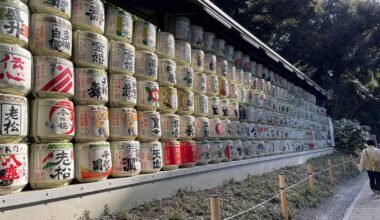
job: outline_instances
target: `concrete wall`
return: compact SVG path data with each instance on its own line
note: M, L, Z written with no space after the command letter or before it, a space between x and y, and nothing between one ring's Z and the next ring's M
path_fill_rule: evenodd
M84 210L90 211L90 218L99 217L107 204L111 212L118 212L130 209L137 205L150 201L167 197L174 195L180 188L206 189L221 185L225 181L233 178L236 180L243 180L249 175L256 175L264 173L287 166L292 166L305 163L307 159L331 153L333 152L333 148L326 148L309 151L285 154L259 158L210 165L149 174L140 175L133 177L110 179L100 182L81 184L75 184L60 188L43 190L27 191L12 195L0 196L0 219L19 220L17 219L39 220L50 219L59 220L76 219L82 216Z

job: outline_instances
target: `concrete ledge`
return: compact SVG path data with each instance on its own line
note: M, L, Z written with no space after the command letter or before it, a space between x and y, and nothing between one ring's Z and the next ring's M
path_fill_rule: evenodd
M17 219L25 218L30 219L69 219L78 218L84 210L88 209L93 217L98 217L102 212L105 205L108 205L112 211L117 212L131 208L139 204L157 199L168 197L175 194L178 189L183 188L192 188L196 190L210 188L220 185L225 181L232 178L236 180L243 180L249 175L257 175L287 166L291 166L304 163L307 159L334 152L332 148L323 148L314 150L249 159L245 160L228 162L175 170L171 171L166 171L150 174L144 174L132 177L118 178L108 179L100 182L77 184L73 184L65 187L41 190L26 191L12 195L0 196L0 218ZM54 211L53 207L59 207ZM15 217L12 213L21 218Z

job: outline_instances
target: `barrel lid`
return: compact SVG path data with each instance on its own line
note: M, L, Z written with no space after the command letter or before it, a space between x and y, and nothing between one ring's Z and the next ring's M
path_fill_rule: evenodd
M35 62L39 63L42 62L52 62L61 63L65 65L69 66L73 68L73 63L69 60L58 57L50 56L34 56Z

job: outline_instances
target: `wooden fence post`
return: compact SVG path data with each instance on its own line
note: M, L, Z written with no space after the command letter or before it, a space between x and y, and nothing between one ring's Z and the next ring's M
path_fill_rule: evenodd
M282 217L286 220L288 220L288 210L286 197L285 186L285 178L284 174L280 174L279 177L279 185L280 191L281 209L281 213Z
M332 164L331 159L328 159L328 176L329 182L332 186L334 184L333 173Z
M313 169L311 163L307 163L307 174L309 178L309 182L310 190L313 194L315 191L315 186L314 182Z
M211 195L210 198L210 204L211 216L211 220L221 220L220 209L220 203L219 196L217 195Z

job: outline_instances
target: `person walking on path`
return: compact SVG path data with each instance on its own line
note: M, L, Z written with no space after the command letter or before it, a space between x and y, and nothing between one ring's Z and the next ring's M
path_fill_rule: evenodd
M366 149L363 150L361 154L360 164L359 169L360 167L360 171L367 171L370 182L370 186L371 190L375 193L380 193L380 150L376 148L375 147L375 141L368 138L365 142Z

